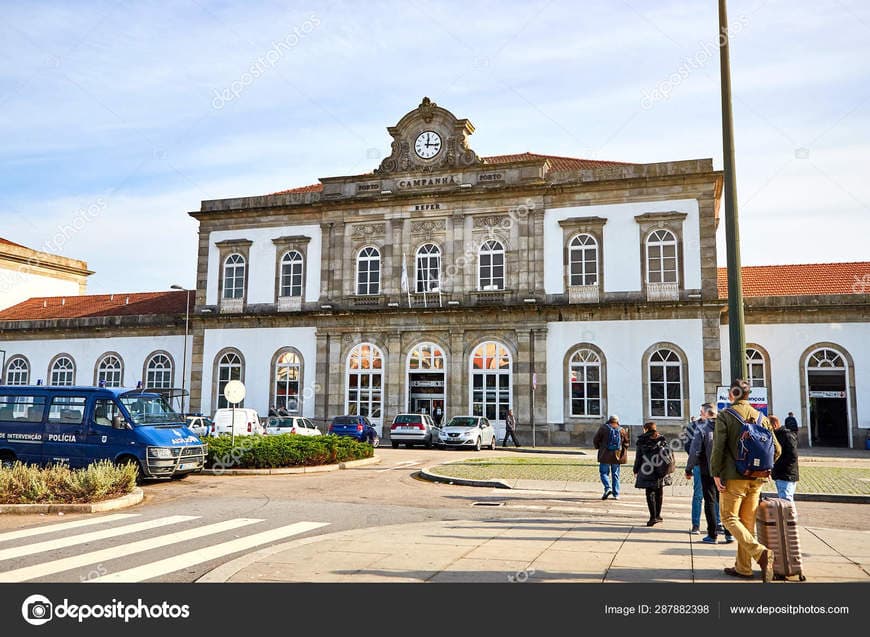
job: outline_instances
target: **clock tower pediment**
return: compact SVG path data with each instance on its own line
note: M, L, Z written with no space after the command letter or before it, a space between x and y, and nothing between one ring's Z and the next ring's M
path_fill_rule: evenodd
M452 113L431 101L428 97L424 97L419 106L402 117L396 125L386 128L393 139L391 146L391 154L382 161L375 173L381 175L404 172L445 170L469 167L482 164L482 161L468 145L468 136L474 132L474 127L469 120L456 118Z

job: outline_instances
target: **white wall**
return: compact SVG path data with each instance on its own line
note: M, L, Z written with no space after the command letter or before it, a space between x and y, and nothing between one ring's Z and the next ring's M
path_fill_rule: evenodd
M14 267L4 267L0 264L0 310L10 307L30 298L44 296L78 296L80 292L79 282L23 272Z
M704 402L702 324L700 319L675 320L610 321L549 323L547 349L547 401L548 423L561 423L566 421L564 408L566 367L562 364L569 349L581 342L591 343L599 348L605 356L607 370L607 409L609 413L617 413L623 425L641 425L643 421L643 388L642 361L644 352L655 343L668 342L680 347L687 356L690 410L678 423L687 422L697 406ZM662 424L668 424L668 419L657 419Z
M295 347L303 356L303 376L300 390L303 395L303 416L314 418L316 366L316 327L299 328L266 328L205 330L204 338L201 413L212 415L216 408L212 401L212 388L215 357L219 351L227 347L237 348L243 355L245 363L244 381L247 391L243 406L256 409L262 417L268 413L271 382L271 361L276 351L284 347Z
M772 383L772 410L780 416L792 411L797 415L801 426L805 425L801 417L800 379L803 372L800 368L800 357L806 349L820 342L834 343L851 356L855 367L854 373L856 385L858 428L870 429L870 323L782 324L745 325L746 342L757 344L768 351L772 368L768 371L768 383ZM723 379L728 379L730 352L727 324L721 327L722 367Z
M213 232L210 237L206 303L215 306L218 302L218 281L222 268L219 251L215 244L224 240L245 239L253 242L249 249L247 303L275 303L276 247L272 242L273 239L285 236L302 235L312 237L307 247L307 255L305 289L305 301L318 301L320 294L321 239L321 230L319 225L290 226Z
M94 370L97 360L104 354L111 351L120 354L124 363L123 386L133 388L143 377L143 368L146 357L158 350L164 350L171 354L175 365L174 375L176 387L181 387L183 360L184 335L165 336L96 338L76 338L52 340L12 341L0 341L0 349L6 350L6 361L16 355L24 355L30 363L31 385L40 380L45 384L49 383L48 366L52 358L61 353L69 354L74 359L76 367L75 384L90 387L94 382ZM185 387L189 388L191 340L189 337Z
M675 211L687 214L683 229L683 245L685 288L696 289L701 288L699 210L697 199L683 199L664 201L546 209L544 216L544 276L545 294L565 294L563 254L563 231L558 221L571 218L596 216L608 219L603 229L604 279L604 292L641 291L640 238L639 227L634 216L647 213Z

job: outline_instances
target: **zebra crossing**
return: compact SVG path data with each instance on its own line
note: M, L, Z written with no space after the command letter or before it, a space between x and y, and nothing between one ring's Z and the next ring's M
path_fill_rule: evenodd
M264 530L264 519L242 517L208 523L197 515L176 515L147 519L135 514L114 514L0 533L0 583L25 582L35 580L133 583L147 581L243 551L329 526L324 522L302 521ZM163 550L157 558L131 567L130 562L155 550L175 547L181 550L167 557ZM220 534L230 534L231 539L221 541ZM132 534L146 537L129 541ZM81 573L90 567L89 575L82 578ZM204 540L214 542L203 545Z

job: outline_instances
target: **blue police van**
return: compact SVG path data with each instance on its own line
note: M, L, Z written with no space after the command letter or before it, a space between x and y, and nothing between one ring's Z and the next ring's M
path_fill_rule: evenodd
M141 478L181 478L203 469L207 447L186 425L183 417L174 412L162 395L149 390L93 387L17 386L0 386L0 462L7 464L16 460L32 464L65 464L73 468L84 467L95 461L108 460L119 464L136 462Z

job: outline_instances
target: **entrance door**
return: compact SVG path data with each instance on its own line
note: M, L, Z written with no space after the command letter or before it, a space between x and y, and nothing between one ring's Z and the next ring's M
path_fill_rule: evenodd
M847 371L843 357L836 351L829 349L821 349L813 353L807 360L807 384L811 440L813 446L825 446L844 447L849 446L849 419Z
M428 398L412 398L412 412L418 414L425 414L430 415L432 414L431 405L432 401Z
M444 408L446 392L446 359L445 354L441 347L433 343L420 343L412 349L409 355L407 365L408 409L413 413L425 413L438 423L438 414L436 410L440 408L442 418Z
M486 417L495 428L500 438L504 436L507 410L512 407L511 397L512 367L510 353L502 344L487 341L475 349L471 359L471 395L472 415Z

